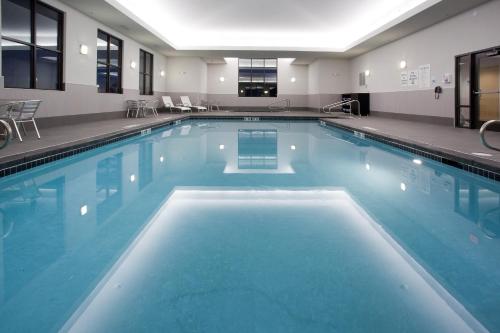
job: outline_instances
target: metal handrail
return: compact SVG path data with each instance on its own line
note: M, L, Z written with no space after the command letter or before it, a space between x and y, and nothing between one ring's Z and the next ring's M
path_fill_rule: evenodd
M6 121L2 120L0 120L0 136L5 137L3 141L4 142L0 142L0 149L2 149L6 147L12 139L12 131L11 127Z
M361 106L359 100L353 99L354 100L346 101L340 101L330 104L324 106L320 108L320 112L327 113L332 113L332 109L337 108L344 105L350 105L354 103L357 103L358 107L358 115L361 119ZM352 110L352 106L349 110L349 113L352 118L353 115ZM328 110L328 111L325 110L329 109Z
M277 101L276 101L272 103L267 106L269 110L278 109L283 109L286 111L290 111L291 103L290 99L282 99ZM277 104L282 103L282 102L286 102L286 105L283 107L272 107Z
M489 126L496 123L496 124L500 124L500 120L490 120L486 122L485 122L480 129L480 139L482 144L486 147L493 150L500 151L500 148L498 148L494 147L487 143L485 136L486 131Z

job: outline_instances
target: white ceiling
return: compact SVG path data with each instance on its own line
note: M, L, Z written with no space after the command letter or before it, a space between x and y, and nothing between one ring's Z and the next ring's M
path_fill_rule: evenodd
M184 0L59 0L148 47L169 56L197 56L209 59L228 57L271 57L296 58L297 62L309 63L318 58L351 58L440 22L491 0L451 0L431 1L393 0L281 0ZM418 6L384 25L390 16L379 8L400 8L411 3ZM340 36L336 43L333 36Z
M111 5L155 33L177 50L272 50L328 52L344 52L376 34L442 1L439 0L262 0L107 0Z

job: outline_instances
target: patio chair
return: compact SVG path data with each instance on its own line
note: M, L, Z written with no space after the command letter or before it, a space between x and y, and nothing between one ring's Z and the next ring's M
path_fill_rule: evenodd
M23 141L19 131L18 124L20 124L22 128L25 135L27 134L24 123L31 122L35 129L38 139L42 138L41 137L35 120L36 111L37 112L42 101L38 100L29 100L27 101L15 102L10 111L10 120L13 122L14 128L18 137L21 142Z
M210 111L214 111L215 108L216 110L217 111L222 111L222 107L221 107L219 102L217 101L213 101L209 103L210 107Z
M191 108L183 106L178 106L174 105L170 96L162 96L163 104L164 102L165 107L169 109L172 114L173 109L174 110L178 110L181 112L187 111L190 112L191 110Z
M140 107L139 104L137 100L127 100L127 113L126 117L128 118L130 117L134 117L134 112L136 118L140 111Z
M207 107L203 106L193 106L191 102L189 96L181 96L181 101L183 106L188 107L192 109L196 109L199 112L203 111L207 111Z
M144 116L146 116L146 112L151 111L153 115L153 116L157 117L158 115L157 109L159 105L159 101L158 99L155 99L148 101L144 104L143 111Z

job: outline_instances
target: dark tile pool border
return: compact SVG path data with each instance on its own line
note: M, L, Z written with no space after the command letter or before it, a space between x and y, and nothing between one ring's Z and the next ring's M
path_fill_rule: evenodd
M141 135L144 130L151 129L151 130L179 124L187 120L236 120L254 122L265 120L304 121L320 121L321 125L345 130L356 135L362 134L364 138L383 143L413 154L420 156L496 181L500 181L500 168L440 150L436 147L429 147L413 142L405 141L392 137L337 123L330 119L323 117L319 114L310 116L276 115L264 115L260 114L255 116L241 115L205 115L189 114L179 118L153 124L146 124L130 129L124 129L111 134L106 134L101 137L96 137L63 147L48 148L44 151L21 157L8 162L0 163L0 178L12 175L30 169L55 161L91 150L113 143Z
M405 141L383 134L370 132L359 128L343 125L327 119L321 119L320 124L325 126L344 130L359 137L362 132L363 138L383 143L401 150L439 162L443 164L457 168L467 172L481 176L495 181L500 182L500 168L482 163L464 156L460 156L445 151L433 146L432 147L426 146L413 142Z

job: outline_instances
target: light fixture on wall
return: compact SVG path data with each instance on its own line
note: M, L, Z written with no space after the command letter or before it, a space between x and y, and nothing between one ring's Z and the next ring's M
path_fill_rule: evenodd
M406 69L407 65L407 62L405 60L401 60L400 63L400 69Z
M370 70L365 70L364 74L365 72L365 77L369 77L371 73L370 74Z
M87 55L89 50L88 51L88 46L84 44L81 44L80 47L80 54L85 55Z
M135 174L131 174L130 177L130 182L133 182L131 183L135 182L136 178Z
M130 65L131 69L135 69L137 64L136 63L135 61L131 61Z
M160 71L160 76L163 77L165 76L165 71L163 70Z
M297 82L296 81L296 78L294 77L292 77L290 81L293 83Z
M225 80L225 77L221 76L220 78L219 76L219 81L222 82L226 81Z

